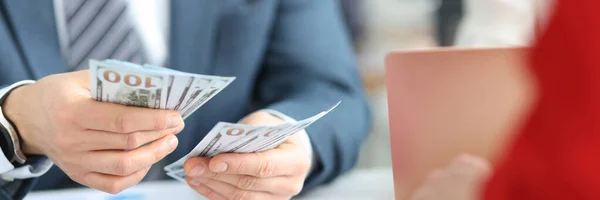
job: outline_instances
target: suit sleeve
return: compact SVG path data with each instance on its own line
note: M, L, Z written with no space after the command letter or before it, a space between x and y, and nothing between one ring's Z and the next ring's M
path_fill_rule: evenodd
M279 6L265 62L259 77L256 92L257 101L264 107L282 112L295 119L302 119L318 113L332 106L339 101L343 101L336 109L307 129L318 162L313 164L314 168L305 183L305 191L321 184L329 182L339 175L351 169L356 163L361 145L368 133L370 126L370 113L358 73L349 38L342 21L338 1L306 0L281 0Z

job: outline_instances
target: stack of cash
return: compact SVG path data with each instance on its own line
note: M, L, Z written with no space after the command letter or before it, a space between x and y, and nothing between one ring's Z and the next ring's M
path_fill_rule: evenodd
M157 109L177 110L185 120L190 115L235 80L235 77L222 77L187 73L151 65L141 65L115 60L90 60L90 82L91 97L98 101L114 103L125 105ZM212 157L221 153L249 153L266 151L275 148L295 133L306 128L324 116L340 104L339 102L329 109L306 119L279 125L261 126L254 126L224 122L219 122L192 151L172 164L167 165L164 169L168 175L179 181L185 182L185 173L183 169L184 162L191 157Z
M91 97L98 101L115 103L132 106L160 109L177 110L185 120L190 115L235 80L235 77L226 77L202 75L187 73L151 65L139 65L131 63L114 60L106 60L102 61L90 60L91 92Z

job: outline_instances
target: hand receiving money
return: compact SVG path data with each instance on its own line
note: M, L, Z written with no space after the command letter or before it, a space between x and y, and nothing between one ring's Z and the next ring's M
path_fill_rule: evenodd
M311 165L311 160L307 145L301 141L300 135L293 135L275 148L264 152L240 154L236 153L223 153L211 158L203 157L194 157L187 160L184 165L185 173L190 175L186 177L186 182L199 193L210 199L262 199L266 200L275 199L289 199L301 191L308 171ZM264 112L256 112L243 119L241 123L249 125L266 125L281 124L285 121Z
M247 120L256 120L254 115L250 115L244 119L248 124L237 124L222 122L218 123L191 152L177 161L164 167L167 174L175 179L185 182L186 176L184 169L184 164L189 158L196 157L212 157L222 153L256 153L266 151L277 147L297 132L306 128L327 114L338 106L341 103L339 102L329 109L309 118L293 123L288 123L276 125L271 124L267 124L263 121L256 123Z

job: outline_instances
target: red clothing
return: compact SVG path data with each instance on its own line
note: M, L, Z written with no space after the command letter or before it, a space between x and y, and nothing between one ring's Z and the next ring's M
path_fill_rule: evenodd
M484 200L510 200L533 199L547 200L558 199L600 199L600 0L559 0L555 8L555 14L549 25L533 49L531 57L531 68L538 87L538 100L529 119L490 181L484 193Z

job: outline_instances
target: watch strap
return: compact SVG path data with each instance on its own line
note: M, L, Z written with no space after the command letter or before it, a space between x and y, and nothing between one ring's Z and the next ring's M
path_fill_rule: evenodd
M16 155L14 152L14 148L13 144L12 139L10 135L8 127L5 127L1 122L0 125L0 147L4 155L10 163L11 162L14 166L16 162L14 162ZM0 114L4 114L1 111L0 109Z

